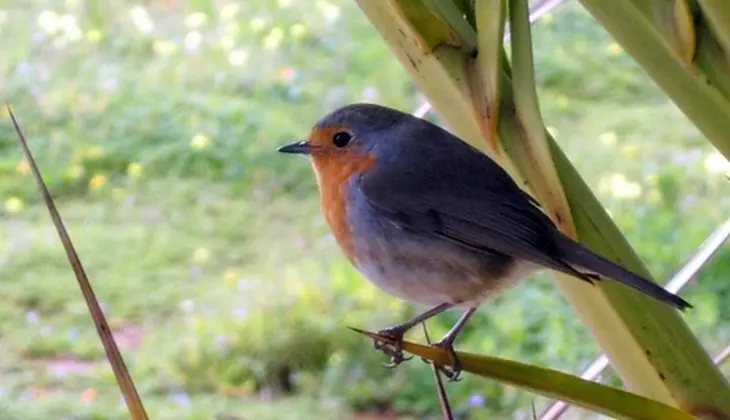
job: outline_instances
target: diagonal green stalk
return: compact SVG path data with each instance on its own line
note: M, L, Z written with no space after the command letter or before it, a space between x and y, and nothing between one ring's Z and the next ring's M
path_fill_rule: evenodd
M691 332L672 309L653 301L645 302L652 311L646 311L642 306L643 297L635 293L628 293L612 284L606 284L603 288L611 304L605 313L593 310L573 285L563 288L571 301L586 319L606 316L623 317L625 330L617 317L612 324L618 328L606 334L594 334L623 377L640 392L668 401L678 396L692 400L713 401L705 396L716 390L713 404L718 405L727 391L727 385ZM591 206L594 202L583 199L589 192L578 174L552 140L546 141L548 136L540 116L536 93L528 17L524 0L510 0L510 13L513 36L512 61L513 95L518 116L518 122L524 131L522 138L517 139L512 156L517 161L521 172L530 182L541 201L554 215L555 221L569 234L576 232L570 216L594 222L587 226L576 225L580 241L593 249L604 248L602 254L615 259L637 272L650 276L643 264L620 233L612 223L605 223L597 216L602 213L610 220L601 206ZM677 366L686 366L698 357L706 363L698 365L692 372ZM675 342L678 348L668 352L658 343ZM563 188L570 199L570 209L565 208ZM591 319L589 324L600 325L608 320ZM700 375L705 379L689 388L687 382L695 382ZM684 353L683 349L689 348L689 343L694 343L694 352ZM639 365L647 369L643 375L636 375ZM504 134L503 139L507 142L514 139L514 135ZM632 341L637 345L626 347L621 343ZM658 328L651 326L659 322L666 324ZM561 181L556 180L556 168L560 175ZM514 132L519 134L519 127L515 127ZM665 323L672 318L677 322ZM570 282L565 277L560 282ZM511 126L508 120L504 128ZM609 234L614 237L606 241Z
M550 398L557 398L575 405L612 417L648 420L693 420L691 415L659 402L616 388L590 381L571 375L550 369L495 357L478 355L462 352L456 352L464 370L468 372L522 388ZM449 363L448 353L441 348L421 345L405 341L403 345L403 349L437 365L444 365ZM390 338L354 328L350 328L357 332L378 341L393 344Z
M562 230L574 237L576 236L571 216L564 193L552 160L546 131L540 111L535 80L528 6L526 0L509 0L509 13L512 38L512 57L511 76L517 83L512 84L513 90L514 108L524 133L522 141L516 144L518 152L515 157L521 161L519 168L524 177L529 180L538 200L552 213L553 219Z
M424 0L424 5L436 14L450 27L456 32L470 50L476 46L476 33L474 29L462 15L463 12L458 5L450 1L434 0Z
M704 349L674 310L609 282L600 284L605 299L590 298L591 289L564 276L557 276L558 284L586 323L614 366L635 391L668 403L680 396L682 400L701 401L713 405L723 406L723 396L727 391L727 384L714 367ZM598 201L590 198L592 193L551 137L546 144L551 148L547 155L541 146L531 141L523 126L530 121L505 118L500 122L500 136L508 153L533 187L544 187L534 170L536 160L548 167L554 164L560 179L559 184L549 183L547 187L557 196L559 189L563 189L571 208L557 215L572 217L579 240L587 246L639 273L651 277L645 267ZM518 45L520 30L514 34L512 75L517 84L532 76L532 69L518 69L519 56L530 54L530 50ZM530 91L521 94L504 91L504 107L509 107L508 98L514 96L516 102L521 95L531 96ZM561 204L553 202L548 208L552 213Z
M480 88L474 90L484 95L475 95L474 99L480 111L480 119L486 122L485 135L490 148L495 150L498 148L497 127L500 115L501 89L504 53L503 44L506 10L506 0L475 0L475 19L477 31L477 41L478 51L475 70L477 74L473 76L476 83L481 83Z

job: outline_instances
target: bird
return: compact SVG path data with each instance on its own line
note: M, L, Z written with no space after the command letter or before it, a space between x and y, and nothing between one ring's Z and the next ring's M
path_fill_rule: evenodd
M375 342L376 346L390 356L390 367L405 361L402 348L404 334L415 326L445 311L462 309L462 315L442 339L433 344L447 351L451 366L440 366L449 379L457 380L463 367L454 350L454 341L480 305L491 297L540 270L550 269L592 284L600 280L611 279L680 310L692 307L688 302L651 281L600 255L560 232L535 199L520 188L505 170L484 153L434 123L395 109L372 103L352 103L333 110L316 122L305 139L277 147L277 152L308 155L318 185L321 211L337 243L348 260L365 278L389 295L430 309L402 323L379 330L378 334L392 339L392 345Z

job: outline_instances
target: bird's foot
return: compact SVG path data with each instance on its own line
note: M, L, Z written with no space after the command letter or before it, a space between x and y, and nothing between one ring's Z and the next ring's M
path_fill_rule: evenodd
M378 331L378 335L382 335L392 339L395 343L386 343L376 339L374 342L375 349L381 351L390 357L390 362L385 364L386 367L393 368L399 365L403 362L412 359L412 357L405 357L403 353L402 346L404 335L407 330L399 326L388 328Z
M432 346L440 348L446 351L448 355L451 366L437 365L435 366L438 371L446 377L449 382L456 382L460 380L460 375L463 367L454 350L452 341L443 340L430 345ZM431 363L429 362L424 359L425 363Z

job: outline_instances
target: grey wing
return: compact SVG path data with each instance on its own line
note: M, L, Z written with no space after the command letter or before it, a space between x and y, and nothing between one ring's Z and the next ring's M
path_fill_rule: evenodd
M361 181L362 191L369 203L384 216L405 228L449 240L467 248L487 253L497 252L516 258L526 260L591 281L592 277L578 272L560 258L560 251L554 239L559 233L547 216L542 213L534 200L517 186L504 170L486 156L464 144L465 148L451 146L447 154L419 153L418 149L405 154L398 164L375 168L364 176Z

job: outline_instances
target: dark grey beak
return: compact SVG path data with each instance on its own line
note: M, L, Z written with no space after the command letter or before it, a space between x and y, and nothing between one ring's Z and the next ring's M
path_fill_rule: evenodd
M297 154L310 154L315 148L310 144L306 141L300 141L284 145L277 148L277 151L282 153Z

